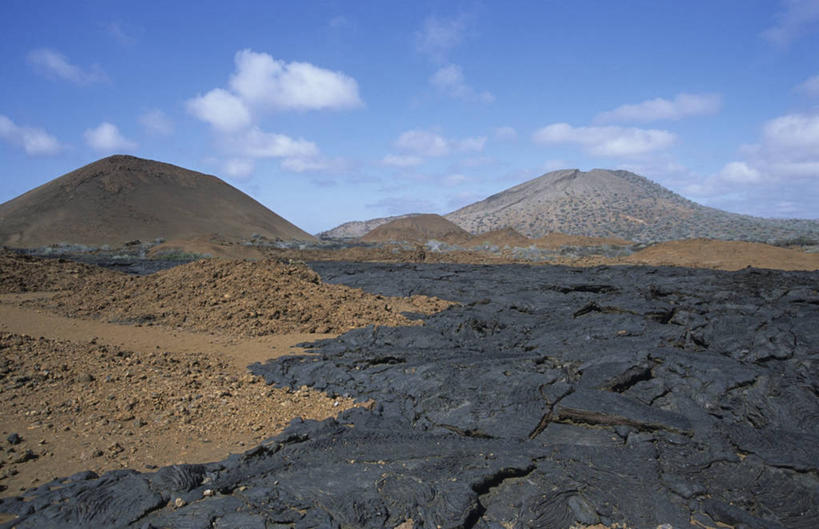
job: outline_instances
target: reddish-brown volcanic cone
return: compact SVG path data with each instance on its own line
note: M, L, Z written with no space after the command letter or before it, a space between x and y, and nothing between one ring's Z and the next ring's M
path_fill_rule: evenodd
M440 216L435 214L425 214L411 217L398 219L382 225L378 227L361 237L361 241L370 242L405 241L425 242L431 239L440 240L452 244L460 244L469 240L472 236L460 227Z
M0 205L0 244L15 247L36 247L62 242L92 245L119 245L129 240L180 239L210 234L218 234L227 239L248 239L255 233L272 239L309 240L313 237L265 207L247 195L216 177L159 162L116 154L73 171Z
M503 247L505 246L514 247L527 247L533 244L532 240L524 236L512 228L503 228L503 229L486 232L476 236L469 242L468 246L473 247L481 246L485 244Z

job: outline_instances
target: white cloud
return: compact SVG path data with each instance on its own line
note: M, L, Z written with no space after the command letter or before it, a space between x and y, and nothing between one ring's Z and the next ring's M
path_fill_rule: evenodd
M488 138L482 136L480 137L470 137L459 140L453 140L452 142L457 150L463 152L480 152L484 149L487 139Z
M709 115L717 113L721 107L721 96L717 94L692 94L680 93L672 100L657 98L634 104L626 104L609 111L601 113L594 120L601 123L622 122L647 122L659 120L678 120L685 117L700 115Z
M86 142L91 148L101 152L128 151L135 149L137 144L121 135L117 127L109 122L104 122L94 129L87 129L84 134Z
M819 74L812 77L799 84L796 88L797 91L811 97L819 97Z
M26 154L33 156L53 155L62 151L64 147L56 138L42 129L18 126L9 118L0 113L0 139L17 146L22 147Z
M502 126L495 129L494 134L496 139L504 141L512 141L516 139L518 135L517 130L510 126Z
M112 22L105 25L106 32L123 46L130 46L136 43L136 38L127 33L118 22Z
M738 183L757 183L762 181L762 176L757 169L750 167L747 163L734 161L725 165L719 174L719 178L726 181Z
M314 143L302 138L295 139L283 134L265 132L256 124L262 111L337 109L362 106L357 81L341 72L328 70L303 62L286 63L267 54L245 49L234 54L235 69L229 80L229 89L217 88L187 101L188 112L213 126L219 134L216 139L220 148L233 158L225 162L225 168L240 175L246 171L254 158L282 158L281 168L295 172L343 170L349 165L346 160L323 157Z
M499 160L493 157L489 156L473 156L464 158L458 161L455 167L463 168L467 168L486 167L493 165L497 165L499 162Z
M566 123L555 123L538 130L533 135L533 142L540 144L574 144L579 145L590 154L597 156L625 157L641 155L667 148L676 140L674 134L663 130L616 127L612 126L600 127L574 127Z
M388 154L382 159L381 163L384 165L398 167L414 167L423 163L423 159L417 156Z
M357 81L341 72L324 69L305 62L296 62L286 63L267 54L246 49L238 52L235 56L236 71L231 77L229 87L249 105L276 110L286 110L335 109L359 107L363 104L359 96Z
M416 129L402 133L396 141L395 146L400 150L415 156L428 157L436 157L445 156L454 152L475 152L482 151L486 143L487 137L470 137L458 140L445 138L437 133Z
M431 157L443 156L450 153L450 145L448 140L437 134L431 132L419 130L412 130L402 133L396 141L395 146L400 150L414 154L418 156Z
M28 61L35 71L44 76L51 79L62 79L80 85L86 85L106 81L107 77L100 69L96 67L89 71L83 69L71 63L65 56L54 50L46 48L42 48L30 51L27 56Z
M456 174L451 174L444 177L443 181L446 186L452 187L457 186L467 181L469 179L465 175L458 173L454 173Z
M217 88L202 96L198 96L187 101L186 105L189 112L201 120L209 123L217 129L224 132L233 132L247 127L251 122L251 115L244 102L238 97L223 89Z
M808 114L798 113L780 116L763 124L761 137L757 143L743 146L741 151L744 155L744 160L728 163L716 177L717 181L736 183L751 184L774 183L788 180L815 179L819 172L819 113Z
M294 139L288 136L281 134L264 132L257 127L253 127L240 135L229 137L228 142L231 150L245 157L252 158L310 158L319 155L319 148L313 143L303 139Z
M450 19L442 19L435 17L430 17L426 19L421 30L418 31L415 36L417 50L428 55L436 61L442 61L451 50L460 44L463 40L467 24L467 19L463 16Z
M786 47L793 41L810 31L812 27L819 23L819 0L782 0L783 9L776 16L776 23L762 32L761 36L779 47Z
M319 171L326 170L328 167L327 163L323 160L315 158L288 158L282 161L281 166L284 169L294 172L299 173L313 171Z
M321 156L314 156L312 157L293 157L284 159L281 164L282 169L297 173L310 172L332 172L336 173L349 171L352 165L351 162L343 158L329 158Z
M172 134L174 127L173 123L160 109L154 109L142 114L139 118L139 122L149 134L161 136L166 136Z
M454 64L449 64L438 69L430 79L430 83L443 93L451 97L467 101L472 101L484 103L490 103L496 98L488 91L479 92L465 83L462 68Z
M763 146L766 151L776 153L795 161L819 161L819 114L788 114L769 121L763 126Z
M237 180L244 180L249 178L252 174L255 168L255 164L252 160L241 158L233 158L226 160L223 164L223 171L230 177Z

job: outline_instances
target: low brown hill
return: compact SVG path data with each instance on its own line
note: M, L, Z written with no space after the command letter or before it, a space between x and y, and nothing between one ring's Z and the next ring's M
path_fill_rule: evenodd
M433 239L453 244L462 244L471 239L471 234L439 215L433 214L424 214L395 220L377 227L363 236L361 240L367 242L378 242L399 241L424 242Z
M220 237L211 235L212 236L200 236L184 239L173 239L154 246L147 253L148 258L165 258L187 254L234 259L259 259L264 258L264 253L257 247L226 240Z
M392 326L420 324L407 319L401 312L408 311L430 314L447 308L452 303L424 296L396 298L371 294L351 287L323 283L319 275L304 265L284 264L274 260L248 261L242 260L204 259L145 276L132 276L119 273L87 277L75 290L59 292L50 300L43 300L44 306L70 317L99 318L110 322L147 324L242 336L259 336L290 333L339 333L370 324Z
M528 247L533 244L533 240L529 239L512 228L504 228L499 230L495 230L478 235L472 238L469 242L467 246L472 247L476 247L486 245L504 247Z
M553 232L532 241L537 247L547 249L555 249L568 246L584 247L609 245L607 246L630 246L635 243L616 237L592 237L566 234L557 232Z
M795 249L782 248L760 243L699 239L674 241L656 244L622 259L623 264L642 264L656 266L676 266L730 270L738 270L748 267L787 270L819 270L819 254L806 252Z
M352 221L344 223L329 230L321 232L316 235L319 239L351 239L360 238L376 228L391 221L421 215L418 212L408 214L377 218L361 221Z
M15 247L37 247L62 242L92 245L119 245L130 240L183 239L216 233L228 239L249 239L254 232L272 239L309 240L313 237L273 212L244 193L216 177L164 163L116 154L77 169L0 205L0 244Z

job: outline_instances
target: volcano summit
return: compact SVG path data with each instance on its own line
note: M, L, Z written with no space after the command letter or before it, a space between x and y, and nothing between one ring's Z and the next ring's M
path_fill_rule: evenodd
M115 155L97 161L64 175L0 205L0 244L17 247L36 247L62 242L92 245L119 245L130 240L181 239L213 234L229 239L249 239L253 233L272 239L312 240L312 236L278 215L244 193L216 177L164 163L122 155Z

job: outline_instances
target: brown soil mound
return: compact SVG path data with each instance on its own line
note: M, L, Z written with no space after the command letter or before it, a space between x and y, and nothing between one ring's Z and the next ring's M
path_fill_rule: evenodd
M607 245L612 246L631 246L633 242L614 237L594 237L570 235L558 232L554 232L545 236L532 240L537 247L547 249L556 249L567 246L573 246L582 247Z
M98 267L56 258L52 260L21 255L11 252L0 252L0 294L26 292L63 290L75 288L90 278L103 278L117 276L117 274Z
M435 239L452 244L461 244L470 240L472 236L466 231L439 215L431 214L424 214L411 217L398 219L382 225L378 227L361 237L361 241L370 242L407 241L423 243L431 239Z
M660 265L737 270L748 267L788 270L819 270L819 254L807 253L799 250L782 248L759 243L732 241L723 241L703 239L693 239L660 243L647 248L622 259L623 263L634 264Z
M475 247L485 245L490 245L502 247L528 247L535 242L521 234L512 228L505 228L503 229L487 232L474 236L466 246Z
M223 258L242 259L256 259L263 258L263 254L258 248L227 240L216 235L209 235L190 238L173 240L164 242L150 249L147 254L149 258L167 258L171 256L183 254L191 254Z
M414 296L408 299L383 297L347 287L322 283L319 276L304 265L290 265L271 260L255 262L228 260L201 260L143 277L121 275L91 278L76 290L58 294L46 305L66 315L77 317L98 317L108 321L189 328L208 332L217 331L234 335L256 336L296 332L319 333L342 332L371 324L396 326L418 324L400 315L402 311L432 313L446 308L450 303L423 296Z
M76 243L96 246L106 244L117 246L131 240L180 239L216 233L233 240L249 239L254 233L270 238L312 240L312 236L287 221L242 192L215 177L163 163L128 156L116 155L95 162L60 177L0 205L0 244L16 247L37 247L62 242Z
M0 490L3 495L15 495L24 489L83 470L102 472L123 467L141 469L173 464L214 461L249 448L280 432L295 417L322 420L354 405L350 399L330 397L306 388L294 392L268 386L252 374L243 374L214 353L131 352L110 346L43 339L0 332L0 382L4 403L0 411L0 432L4 440L0 461ZM23 439L18 445L8 445L4 439L15 432Z

